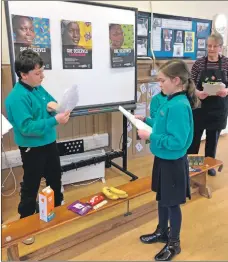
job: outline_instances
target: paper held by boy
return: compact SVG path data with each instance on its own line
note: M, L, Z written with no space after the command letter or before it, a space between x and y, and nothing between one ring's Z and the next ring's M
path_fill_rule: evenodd
M205 92L209 95L212 96L216 96L217 92L218 92L223 88L225 88L225 84L224 84L221 82L217 82L213 83L203 83L202 85L204 89L202 90Z
M144 130L150 132L148 133L152 133L152 128L148 125L144 123L144 122L140 120L135 118L135 116L130 113L122 107L120 105L119 107L119 111L121 111L134 126L139 130Z
M79 101L79 98L78 89L77 85L73 85L73 86L65 90L65 92L64 92L61 100L60 103L57 103L53 101L48 103L48 110L51 111L55 111L58 113L63 113L67 111L71 111L70 112L75 108Z

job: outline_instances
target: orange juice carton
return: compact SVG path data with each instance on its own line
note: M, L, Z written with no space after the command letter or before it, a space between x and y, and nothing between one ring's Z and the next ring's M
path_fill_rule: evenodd
M39 209L40 219L46 222L48 222L52 220L55 216L54 209L54 192L49 186L45 188L39 193Z

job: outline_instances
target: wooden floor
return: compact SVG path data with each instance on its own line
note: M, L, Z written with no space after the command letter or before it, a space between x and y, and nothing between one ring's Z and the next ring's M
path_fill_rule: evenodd
M228 165L226 166L228 151L228 136L220 138L217 156L218 159L224 161L224 170L215 177L208 177L208 183L211 187L213 192L213 196L210 200L197 195L193 196L192 200L182 207L183 213L183 220L181 237L182 245L182 253L176 257L176 261L217 260L223 261L228 260ZM50 257L46 260L98 261L121 260L143 261L153 260L154 255L162 248L163 244L147 245L140 243L138 239L141 234L152 232L157 224L157 217L155 212L108 232L98 236L88 241ZM93 194L101 190L103 186L102 182L98 182L84 187L79 187L67 186L65 189L65 200L71 202L84 196ZM19 195L17 194L11 197L2 199L2 213L4 222L14 220L18 218L17 211L17 206L19 199ZM152 157L144 157L129 162L129 170L133 172L140 177L151 175ZM36 247L36 249L45 244L45 241L49 241L65 234L73 230L74 226L73 224L66 229L60 229L47 237L42 237L38 238L35 244L29 247L21 245L21 255ZM107 185L111 185L115 186L129 182L129 177L121 174L115 170L107 170L106 174ZM139 199L137 205L150 200L154 197L153 193L150 193ZM3 252L3 261L5 258L5 253ZM201 152L203 149L204 143L202 143ZM119 212L118 207L115 212Z

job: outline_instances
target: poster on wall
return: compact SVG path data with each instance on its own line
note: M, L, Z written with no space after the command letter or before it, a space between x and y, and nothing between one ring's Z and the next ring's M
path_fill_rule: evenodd
M61 22L62 47L63 69L92 69L92 26L90 22L89 22L63 20Z
M137 25L137 35L140 36L145 36L145 38L148 34L148 18L138 18Z
M197 58L200 58L206 56L206 51L197 51Z
M162 27L162 19L160 18L154 18L153 23L153 28Z
M206 38L210 33L210 28L209 23L205 23L197 22L197 37L200 38Z
M51 56L51 49L50 30L50 26L49 19L36 17L16 15L13 14L11 18L12 18L12 26L13 38L15 57L24 50L30 49L36 52L40 55L44 62L45 69L52 69Z
M182 43L175 43L173 49L173 57L183 57L184 55L184 44Z
M113 68L126 67L133 67L134 65L134 26L132 25L116 24L109 24L109 38L110 46L111 64L112 69Z
M206 39L198 39L198 49L205 49L206 47Z
M141 39L137 39L137 55L140 56L147 56L147 39L143 39L145 38Z
M175 33L175 42L178 43L183 43L184 38L183 33L185 32L178 30L176 30Z
M164 51L171 51L172 49L172 42L173 34L173 30L165 29L163 29L163 47Z
M195 32L191 32L187 31L189 32L185 32L185 52L192 53L194 52L195 35Z

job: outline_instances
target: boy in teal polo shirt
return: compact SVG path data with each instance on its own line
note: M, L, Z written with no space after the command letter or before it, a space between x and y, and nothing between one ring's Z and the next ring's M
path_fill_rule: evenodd
M18 207L18 211L21 219L35 213L36 205L36 200L40 184L41 178L45 177L47 186L49 186L54 190L55 200L55 206L60 206L63 199L61 191L61 171L60 160L56 142L56 126L59 124L65 124L69 119L69 112L56 114L53 112L47 112L47 104L51 101L56 101L41 85L44 76L43 71L43 62L40 56L35 52L31 50L25 50L18 55L15 62L15 70L19 80L8 95L5 102L6 110L8 118L13 127L14 135L14 139L20 150L24 172L23 181L21 184L21 199Z

